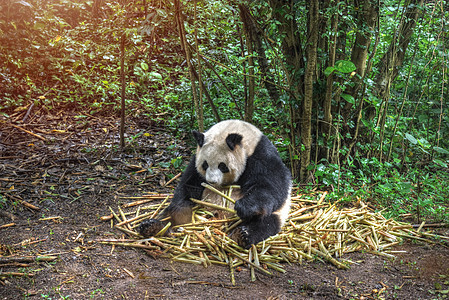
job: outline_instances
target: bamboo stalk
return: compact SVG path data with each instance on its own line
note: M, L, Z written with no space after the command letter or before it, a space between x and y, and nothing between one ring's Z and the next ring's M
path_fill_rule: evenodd
M36 274L30 273L14 272L0 272L0 279L1 277L14 276L20 276L18 277L23 276L32 277Z
M235 210L224 207L222 207L222 206L207 202L191 198L190 200L195 203L198 204L215 209L222 210L232 213L235 213Z
M155 237L143 239L134 230L144 218L157 215L166 204L168 196L160 204L143 207L138 206L137 210L130 212L118 210L119 214L110 209L112 214L107 217L116 219L116 228L129 234L133 238L116 240L112 239L97 242L119 246L141 248L148 251L158 250L157 255L165 255L174 261L197 264L207 267L213 264L228 266L232 284L235 285L235 267L246 264L250 270L251 280L256 280L256 270L268 275L273 274L269 271L285 272L280 263L301 263L303 259L326 261L339 268L346 269L351 261L340 259L347 253L363 250L374 254L392 258L396 252L391 249L405 238L413 239L432 244L435 235L421 231L425 224L416 230L410 225L385 218L378 212L373 212L361 200L356 207L339 209L337 205L326 203L325 198L327 194L315 192L318 201L305 199L301 196L292 197L292 209L281 233L271 237L247 250L242 248L227 235L242 222L237 216L224 219L213 219L213 214L207 209L224 211L235 213L234 210L192 198L193 202L200 205L194 208L192 223L174 226L169 236ZM217 194L227 199L232 192L232 186L225 192L217 191ZM133 206L143 205L146 199L138 199ZM169 227L169 223L158 235L164 235ZM131 230L122 227L133 224ZM148 212L140 214L145 208ZM437 237L449 240L449 237Z
M12 227L16 225L16 223L10 223L6 224L0 225L0 229L5 228Z
M115 225L117 226L121 226L135 221L138 220L142 219L150 215L150 213L147 213L140 215L133 218L127 219Z
M264 269L259 266L255 265L255 264L244 257L239 253L235 250L227 245L228 244L223 244L223 248L225 249L243 261L249 264L257 269L262 272L268 275L272 275L272 273Z
M230 274L231 282L232 286L235 286L236 284L234 270L233 259L230 259L229 262Z
M231 198L231 197L227 195L210 185L206 183L202 183L201 185L206 188L221 196L222 197L235 204L235 200ZM232 189L235 186L231 186Z
M166 203L169 198L169 196L167 196L158 207L151 216L150 219L156 218L155 217L159 212L162 208L162 206Z

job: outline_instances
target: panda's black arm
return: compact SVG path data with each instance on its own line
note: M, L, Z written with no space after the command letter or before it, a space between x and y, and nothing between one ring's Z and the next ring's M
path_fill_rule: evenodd
M174 193L174 196L172 202L177 205L184 202L193 203L190 198L200 199L204 188L201 184L206 181L202 177L198 172L195 166L196 155L193 155L188 165L184 171Z
M266 139L262 139L252 156L248 158L246 167L244 172L239 179L237 183L241 186L243 197L236 203L235 208L240 218L245 219L249 219L258 215L269 215L280 208L284 203L290 193L291 177L290 171L283 163L277 152L276 148Z
M205 181L197 171L195 165L195 155L193 155L187 167L183 173L176 189L172 200L168 207L164 210L158 218L159 219L170 217L173 224L179 224L186 223L186 220L191 220L191 210L194 205L190 198L200 199L204 188L201 184Z
M245 219L249 219L256 216L266 216L270 215L275 211L281 208L289 192L289 183L285 180L267 180L267 178L261 178L258 180L250 181L239 185L241 186L242 198L236 202L235 209L240 218ZM258 178L256 176L252 178Z

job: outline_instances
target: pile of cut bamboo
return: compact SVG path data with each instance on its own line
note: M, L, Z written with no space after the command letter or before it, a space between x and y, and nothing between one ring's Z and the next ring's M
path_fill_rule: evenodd
M171 194L153 194L134 198L139 200L119 207L117 212L111 209L112 215L101 218L105 220L111 219L111 225L136 239L100 240L101 243L145 249L150 255L167 257L175 261L197 264L201 264L207 267L213 264L230 266L231 282L235 285L234 270L241 265L249 265L252 280L255 280L255 270L271 275L271 270L286 272L281 263L301 263L304 259L309 260L317 259L327 261L339 268L347 269L353 262L342 258L344 254L361 250L383 256L394 257L395 250L390 249L405 237L430 242L418 230L414 230L411 225L384 218L380 212L374 212L360 201L353 208L340 208L324 201L327 193L317 193L317 200L309 200L299 196L292 197L292 206L289 217L280 233L247 250L238 246L236 242L229 238L228 234L240 221L236 215L226 219L213 219L213 214L208 210L210 205L201 201L194 201L199 204L194 211L194 222L173 228L173 234L164 237L165 229L154 237L143 239L136 230L141 221L155 216L168 205ZM158 204L151 204L156 200L164 200ZM123 197L129 200L134 197Z

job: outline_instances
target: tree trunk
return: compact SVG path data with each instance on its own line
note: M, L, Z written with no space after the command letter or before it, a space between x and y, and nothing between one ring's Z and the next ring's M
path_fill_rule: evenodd
M203 90L207 90L204 87L202 75L202 67L201 63L199 46L198 37L198 31L197 27L198 23L197 16L197 3L195 0L194 7L194 27L195 45L195 49L197 61L197 75L193 77L198 80L199 87L198 92L198 106L199 108L198 113L201 112L201 118L203 117ZM199 128L203 128L203 121L201 120L201 125L199 120L198 124L199 122ZM193 63L191 62L190 64L192 72L196 70L193 67ZM212 106L213 108L213 104L212 102Z
M255 69L253 54L254 53L253 46L253 39L251 31L247 23L248 16L246 15L246 11L240 8L240 17L244 25L244 30L246 38L246 45L248 53L248 66L249 64L248 73L248 95L245 102L245 110L244 121L251 122L253 117L254 109L255 84L254 67Z
M191 83L193 99L195 110L197 117L198 127L201 132L204 131L203 113L202 108L199 104L197 93L196 80L192 63L192 57L190 49L187 42L182 13L181 9L181 5L179 0L175 0L176 19L182 48L184 50L189 71L189 75Z
M302 48L302 41L300 36L297 32L299 27L295 19L294 5L293 1L287 0L270 0L270 4L273 13L273 17L279 22L278 27L278 31L285 34L281 46L287 68L290 86L292 91L296 91L297 95L304 95L303 85L304 79L302 75L299 75L299 70L304 69L305 65L304 56Z
M354 85L346 90L345 93L352 95L354 99L358 99L358 92L362 83L361 79L364 77L366 69L366 64L372 37L372 33L374 30L378 17L379 8L376 0L368 0L366 1L360 1L361 6L360 13L358 17L359 22L357 26L358 30L356 34L356 37L351 54L351 60L356 67L356 74L358 75L352 77L353 79ZM348 102L346 102L343 112L343 116L346 121L349 117L353 104Z
M125 73L125 51L126 35L124 32L121 37L120 50L120 65L121 69L120 73L121 83L121 99L120 122L120 147L123 152L125 145L124 135L125 131L125 94L126 90Z
M290 126L289 130L291 142L289 149L291 157L299 156L300 149L297 144L296 137L301 134L301 130L300 126L295 126L300 122L299 119L302 114L302 107L300 103L304 95L304 76L302 71L305 67L305 60L302 40L298 30L299 26L296 21L295 14L295 5L293 1L287 0L270 0L269 3L272 10L273 17L278 23L277 28L278 32L282 32L281 51L282 49L284 63L281 67L285 73L285 80L289 90L289 99L288 101L290 118L289 122ZM297 176L296 172L300 169L298 159L291 159L291 167L294 178Z
M332 119L332 96L334 77L333 72L327 77L326 84L326 88L325 97L323 103L323 118L322 131L324 134L325 140L324 144L325 152L323 155L329 161L329 151L328 142L331 137ZM331 17L331 35L329 41L329 57L328 66L334 66L335 64L337 36L338 14Z
M317 60L317 45L318 39L319 13L319 4L318 0L313 0L308 3L308 40L306 53L307 59L307 63L305 71L304 88L304 98L301 125L301 134L302 144L304 145L304 149L301 154L300 179L301 182L307 182L307 168L310 164L311 150L311 143L312 139L311 134L312 105L313 101L313 85L315 78L315 72Z
M261 30L252 16L247 6L243 4L238 5L239 8L241 19L244 25L245 31L247 34L247 39L249 39L253 46L253 49L258 53L257 59L258 65L259 65L264 84L273 103L277 105L280 97L277 87L273 84L274 80L269 68L268 62L262 42L264 34L262 30Z
M356 75L352 75L352 80L353 84L344 92L354 97L354 103L346 102L343 111L343 118L346 124L350 123L348 119L352 119L352 123L356 125L351 128L345 127L345 144L348 149L343 162L346 162L348 158L352 153L352 149L357 141L360 130L360 122L362 118L362 110L364 105L363 94L364 89L363 89L366 72L369 71L373 57L377 48L378 36L376 37L370 58L368 60L368 55L372 39L372 33L378 23L379 13L379 8L377 0L372 0L368 1L364 1L361 10L361 17L358 18L360 21L357 27L359 29L357 32L351 55L351 60L356 67L355 71ZM350 130L352 137L348 137L347 134ZM357 110L353 109L357 106Z
M379 73L375 79L375 83L374 92L377 93L377 97L382 100L381 108L385 109L381 115L379 115L381 124L379 151L379 161L383 161L383 140L385 120L389 103L390 93L390 87L397 75L404 61L406 51L412 35L416 26L416 22L421 11L419 8L423 5L423 0L410 0L405 7L404 10L398 31L393 38L387 51L383 56L378 64ZM369 118L373 118L375 113L374 108L370 106L367 113Z

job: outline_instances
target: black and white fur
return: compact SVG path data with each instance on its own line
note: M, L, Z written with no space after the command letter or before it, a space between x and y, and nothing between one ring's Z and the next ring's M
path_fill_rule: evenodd
M289 170L283 163L275 147L261 131L249 123L237 120L227 120L216 124L204 133L192 131L198 145L197 151L184 172L170 205L164 210L158 219L168 218L172 225L177 225L191 222L194 203L189 199L193 198L200 199L203 193L204 188L201 184L205 182L218 188L230 185L239 185L241 195L235 205L235 209L242 222L230 235L244 248L250 248L252 244L256 244L279 232L289 212L290 207L291 175ZM139 229L142 235L147 236L154 235L162 228L164 224L154 219L143 221Z

